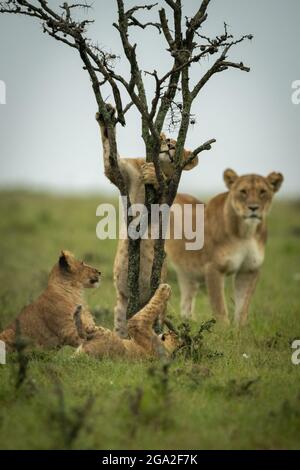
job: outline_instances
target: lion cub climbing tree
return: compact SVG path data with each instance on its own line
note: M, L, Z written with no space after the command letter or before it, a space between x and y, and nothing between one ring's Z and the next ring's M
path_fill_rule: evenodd
M234 68L248 72L249 68L241 62L233 62L228 59L229 53L233 47L246 39L252 40L252 35L246 35L236 39L229 33L226 23L221 34L215 37L210 37L204 34L203 29L208 17L208 8L211 0L195 1L195 14L191 17L184 16L184 0L163 0L154 4L137 5L127 9L125 0L116 0L116 21L113 25L120 37L124 55L129 64L129 72L127 77L123 73L118 73L118 58L91 41L88 36L88 27L94 20L86 18L93 9L89 3L79 3L73 4L66 2L54 10L46 0L9 0L0 2L0 13L24 15L40 22L44 33L72 48L78 53L89 76L100 114L108 131L111 170L121 195L129 197L129 191L118 166L117 147L114 130L117 124L126 125L126 114L133 105L139 111L142 135L145 145L146 162L153 162L158 185L146 187L146 207L153 203L167 203L170 207L176 195L184 165L182 157L188 130L192 117L192 104L207 83L215 74ZM139 45L134 42L131 32L136 28L149 29L162 37L162 46L170 63L170 69L162 75L156 70L142 70L139 64ZM131 316L140 308L138 295L140 256L140 240L129 239L128 248L128 282L129 298L127 316ZM160 145L160 134L166 124L175 127L178 132L174 161L174 173L166 180L163 176L159 159ZM162 236L155 241L150 289L153 294L159 283L164 259L164 241ZM192 153L190 159L194 158L204 150L209 150L216 140L212 139L200 145ZM203 72L193 85L190 78L192 67L201 62ZM105 101L108 87L113 98L116 114L109 113ZM146 80L153 80L155 85L153 96L148 96L146 92ZM122 98L123 87L129 100L124 104ZM78 13L85 15L83 19L78 19ZM105 43L105 38L98 38L101 44Z

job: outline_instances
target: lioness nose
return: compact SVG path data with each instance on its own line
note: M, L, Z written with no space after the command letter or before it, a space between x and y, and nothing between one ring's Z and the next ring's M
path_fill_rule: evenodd
M259 209L259 205L250 205L248 206L249 210L253 211L253 212Z

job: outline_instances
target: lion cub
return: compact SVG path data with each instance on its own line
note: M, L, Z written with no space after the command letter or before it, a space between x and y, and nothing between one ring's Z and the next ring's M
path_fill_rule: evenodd
M82 305L82 319L83 327L87 333L92 333L97 329L92 316L85 305L83 288L95 288L99 286L101 273L95 268L91 267L80 261L76 260L70 252L66 251L62 251L58 261L53 268L50 274L47 288L44 291L34 302L23 309L15 321L6 328L0 335L0 340L5 342L8 349L13 351L17 334L29 339L30 345L45 348L54 348L65 345L77 347L83 342L79 336L74 321L73 317L78 305Z
M120 158L118 154L118 163L119 169L128 188L131 202L135 204L144 204L145 200L145 185L149 184L157 187L157 182L156 175L153 163L147 163L145 158ZM128 239L120 239L118 245L114 265L114 280L117 296L117 301L114 310L114 321L115 331L123 338L127 338L126 313L129 295L128 288L127 270L128 262ZM145 304L150 298L149 280L151 274L154 252L154 241L150 238L142 240L140 248L140 272L139 285L140 303ZM168 138L162 133L160 139L160 151L159 158L163 174L166 179L173 175L175 170L174 159L176 148L176 140ZM105 175L114 185L116 182L111 168L110 155L110 145L108 137L109 130L105 126L103 119L98 112L95 116L100 128L103 148L103 154ZM196 158L185 166L184 170L188 171L195 167L198 163L198 158ZM184 150L182 156L182 161L188 161L192 151ZM113 116L115 109L109 104L107 104L107 109ZM162 281L165 279L166 267L166 262L162 272ZM114 133L116 136L116 131L114 127Z
M169 285L165 284L161 284L152 298L145 307L132 317L128 322L128 329L129 339L121 339L116 333L104 328L99 328L90 340L86 340L77 350L77 354L82 353L86 353L97 358L108 357L116 357L120 356L132 359L158 357L172 354L180 345L180 341L176 334L170 331L169 332L159 336L153 331L153 324L159 317L162 322L166 309L168 300L171 294L171 289Z
M144 204L145 200L145 183L157 187L157 182L156 175L153 163L146 162L145 158L121 158L118 154L118 165L125 182L128 187L130 200L135 204ZM160 139L160 146L159 159L163 175L166 179L172 176L175 170L174 158L176 147L176 140L167 138L165 134L161 132ZM101 135L103 150L104 168L106 177L114 184L116 184L111 167L110 156L110 145L108 135L108 130L105 125L102 117L97 111L96 116L96 120L99 124ZM198 165L198 156L184 166L184 170L189 171ZM183 163L188 160L192 152L184 149L182 158ZM111 105L107 103L106 107L109 113L113 116L117 110ZM116 138L116 130L114 127L114 134Z

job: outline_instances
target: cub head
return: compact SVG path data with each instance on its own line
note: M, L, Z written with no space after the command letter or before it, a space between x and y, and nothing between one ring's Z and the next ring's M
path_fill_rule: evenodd
M60 255L58 263L58 267L60 274L70 281L81 285L86 288L95 288L99 286L100 282L101 272L94 268L86 264L82 261L75 259L74 255L68 251L62 251Z
M176 333L170 330L167 331L167 332L160 335L160 339L162 342L165 349L169 355L171 355L183 345L182 341Z
M258 223L264 219L268 213L270 209L274 194L279 190L284 179L281 173L272 172L266 177L254 174L238 176L233 170L229 169L224 172L224 180L226 185L229 190L231 205L238 216L248 221L252 221Z
M160 137L160 153L159 158L162 165L162 169L166 176L172 176L175 167L174 164L174 159L176 148L177 141L173 139L166 137L163 132ZM198 162L198 157L195 157L192 161L186 164L184 170L188 171L197 166ZM182 159L182 163L188 160L192 153L192 152L184 149Z

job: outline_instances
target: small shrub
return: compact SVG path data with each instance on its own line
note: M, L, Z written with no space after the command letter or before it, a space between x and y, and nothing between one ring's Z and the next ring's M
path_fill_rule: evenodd
M208 358L213 358L218 357L224 355L220 352L215 352L208 349L204 347L204 333L210 333L213 327L216 322L214 318L210 320L202 323L198 331L194 334L191 330L191 325L186 322L181 323L178 328L178 333L184 345L177 351L176 355L182 356L186 359L191 359L196 362L197 362L204 356Z

